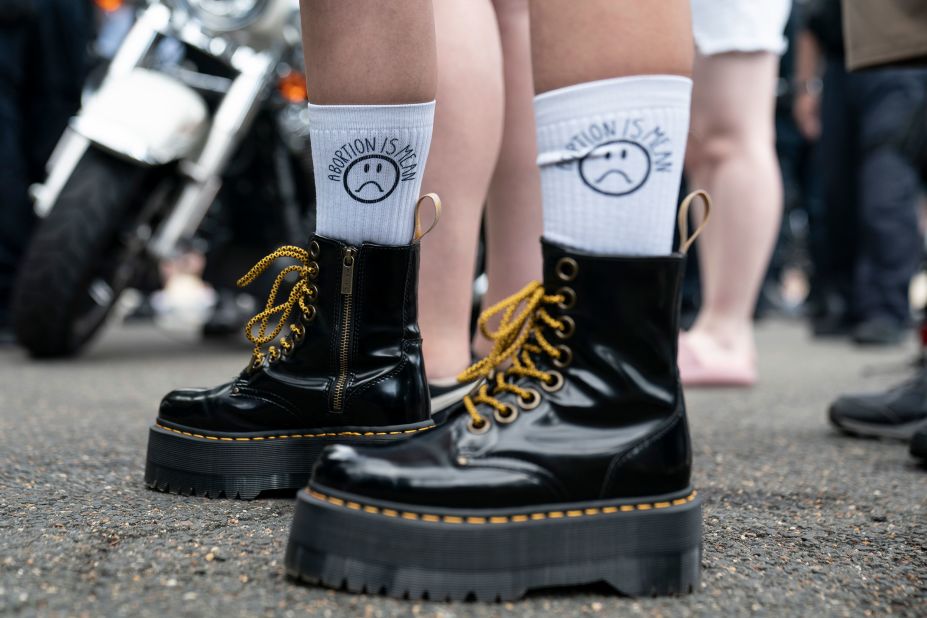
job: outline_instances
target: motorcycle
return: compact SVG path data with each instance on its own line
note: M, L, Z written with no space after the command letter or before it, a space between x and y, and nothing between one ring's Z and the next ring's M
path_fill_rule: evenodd
M49 161L46 181L32 188L35 210L40 220L22 264L14 292L13 321L18 341L36 358L75 355L102 328L122 293L131 287L145 288L157 274L158 265L202 241L218 206L246 211L247 225L259 231L275 216L291 242L300 242L311 225L304 212L312 197L311 162L297 0L146 0L139 9L136 20L107 67L100 86L86 101L59 141ZM286 234L273 233L275 242Z

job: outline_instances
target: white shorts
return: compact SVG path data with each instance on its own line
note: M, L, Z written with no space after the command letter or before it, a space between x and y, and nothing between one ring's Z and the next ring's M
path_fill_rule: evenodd
M783 34L792 6L791 0L692 0L692 14L694 37L697 49L703 55L710 55L732 52L770 52L780 55L787 49L787 42Z

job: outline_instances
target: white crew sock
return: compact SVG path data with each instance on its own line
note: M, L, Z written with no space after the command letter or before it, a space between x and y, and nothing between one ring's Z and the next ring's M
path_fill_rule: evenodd
M692 81L686 77L655 75L618 78L581 84L544 93L535 98L538 144L538 163L541 169L544 237L577 250L610 255L662 255L672 252L675 216L688 130Z
M432 134L434 111L434 102L418 104L388 105L309 105L310 136L316 189L317 234L351 243L371 242L388 245L403 245L411 242L414 224L414 210L419 194Z

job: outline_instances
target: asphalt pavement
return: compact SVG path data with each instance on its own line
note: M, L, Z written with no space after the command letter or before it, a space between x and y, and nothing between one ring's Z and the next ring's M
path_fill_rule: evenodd
M297 585L287 579L281 563L294 504L286 496L249 502L184 498L147 490L142 481L147 430L162 394L175 386L215 384L234 375L248 359L244 344L198 344L145 324L112 328L79 360L37 363L12 348L0 348L0 615L125 616L433 616L735 616L739 615L812 616L927 615L927 470L917 466L901 443L843 438L826 425L826 407L837 393L877 388L902 378L916 350L914 343L887 351L861 350L843 342L814 343L799 324L778 322L759 327L762 384L752 390L707 390L688 393L695 451L696 485L706 498L703 583L695 595L680 598L632 599L618 597L601 587L535 593L519 603L497 604L405 602Z

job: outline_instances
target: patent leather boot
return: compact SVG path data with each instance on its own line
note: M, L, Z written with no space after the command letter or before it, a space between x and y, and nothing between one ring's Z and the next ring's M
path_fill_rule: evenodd
M482 329L493 314L501 313L501 326L487 335L495 341L492 353L460 377L486 376L487 380L439 427L407 441L377 449L341 445L324 450L308 488L300 492L286 556L287 571L294 577L331 586L411 598L509 600L535 588L605 582L626 595L686 593L698 586L702 535L701 501L690 483L691 453L684 400L676 364L680 289L684 263L683 252L657 257L608 257L578 252L544 241L544 284L535 282L481 316ZM683 229L683 251L691 242ZM682 217L693 199L683 202Z
M316 235L307 248L285 247L262 259L239 283L247 284L279 257L291 258L298 262L283 269L275 281L266 309L250 320L245 331L255 346L250 365L235 379L218 387L175 390L164 397L149 436L145 481L150 487L186 494L254 499L261 491L304 488L321 450L334 442L355 445L389 443L432 428L417 313L418 241L406 246L349 245ZM276 300L281 285L292 272L299 277L282 303ZM290 331L278 344L263 349L286 328Z

